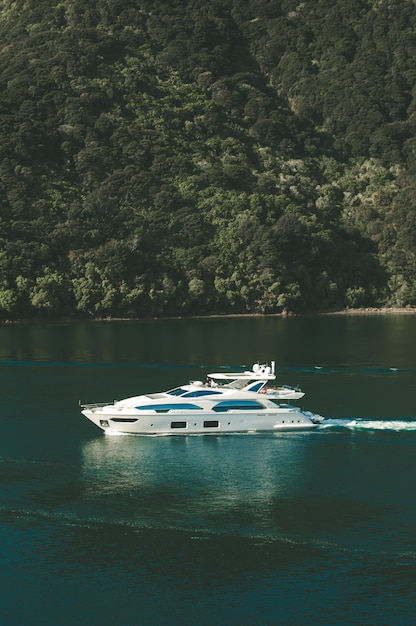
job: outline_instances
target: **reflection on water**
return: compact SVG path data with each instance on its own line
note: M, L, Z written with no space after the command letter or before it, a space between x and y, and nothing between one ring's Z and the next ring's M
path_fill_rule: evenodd
M102 521L116 521L137 528L191 530L195 532L314 542L330 542L336 545L384 549L412 549L416 522L416 510L412 502L415 441L412 433L405 431L394 436L399 437L393 447L387 431L372 434L366 430L333 427L308 433L210 437L179 437L149 438L129 436L119 437L99 437L82 445L82 500L88 503L89 515L95 515ZM402 510L408 510L403 521L399 520Z
M204 319L148 320L121 322L54 324L21 324L14 326L0 326L0 361L110 362L151 363L206 365L249 365L258 360L265 362L275 358L279 366L320 366L377 367L405 369L415 367L416 339L416 316L350 316L291 318L272 317Z
M253 532L253 528L259 525L266 532L271 529L270 510L274 500L298 493L303 484L303 443L301 437L255 436L168 437L164 438L122 437L99 437L85 444L82 449L82 479L85 498L89 501L113 506L116 502L120 516L141 527L166 527L197 528L204 531L227 532L237 527L242 534Z

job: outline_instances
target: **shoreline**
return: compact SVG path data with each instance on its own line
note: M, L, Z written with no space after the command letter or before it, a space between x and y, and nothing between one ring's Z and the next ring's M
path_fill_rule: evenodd
M66 318L6 320L0 321L0 325L38 324L53 323L71 324L69 323L130 322L157 320L178 320L236 318L261 318L278 317L283 318L323 316L356 316L399 315L399 316L416 314L416 307L364 307L355 309L346 309L330 311L311 312L299 314L288 311L284 311L280 313L225 313L207 314L184 316L179 315L175 316L165 316L159 317L155 316L131 318L116 317L94 318Z
M318 313L318 315L411 315L416 314L416 307L379 307L381 308L373 307L364 307L366 308L352 309L346 309L338 311L330 311L326 312Z

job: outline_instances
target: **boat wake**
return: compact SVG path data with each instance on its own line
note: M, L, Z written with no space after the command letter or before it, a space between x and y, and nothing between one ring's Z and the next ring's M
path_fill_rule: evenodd
M278 369L282 371L307 373L330 374L342 374L349 375L354 374L375 376L374 375L381 376L379 375L415 374L416 370L414 369L391 367L370 367L350 366L352 367L344 366L330 366L311 365L307 366L284 367Z
M341 429L377 431L394 431L398 432L403 431L416 431L416 418L402 419L382 419L360 418L337 418L335 419L327 419L318 427L322 429L334 428Z

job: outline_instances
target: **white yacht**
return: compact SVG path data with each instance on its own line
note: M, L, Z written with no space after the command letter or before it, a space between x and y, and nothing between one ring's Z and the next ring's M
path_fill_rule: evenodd
M324 420L321 416L302 410L289 402L303 397L304 393L298 388L286 386L270 386L269 382L276 380L275 363L265 365L255 364L251 370L231 373L225 372L208 374L205 382L196 380L167 391L135 396L108 404L81 404L82 414L105 432L145 435L179 435L202 434L239 433L304 429L313 428Z

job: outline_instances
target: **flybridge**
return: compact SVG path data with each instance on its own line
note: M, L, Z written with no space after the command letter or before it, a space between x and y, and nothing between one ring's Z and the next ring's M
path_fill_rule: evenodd
M275 372L275 361L271 361L270 365L268 364L261 364L257 363L253 365L252 370L239 372L230 372L212 373L208 375L208 379L219 381L248 380L275 380L276 377Z

